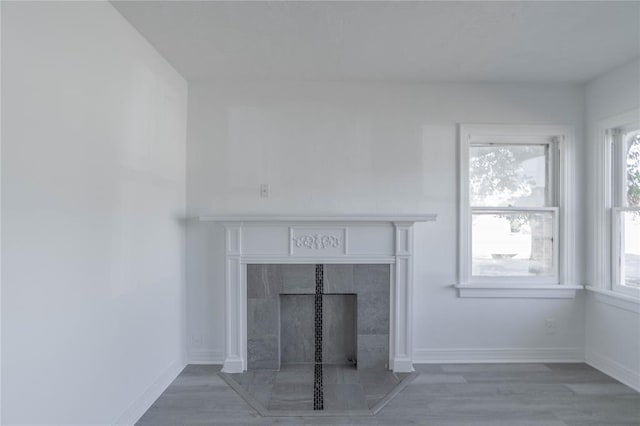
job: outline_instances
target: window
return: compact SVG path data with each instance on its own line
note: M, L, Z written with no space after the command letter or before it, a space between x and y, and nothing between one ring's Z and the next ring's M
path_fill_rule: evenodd
M588 263L591 268L592 280L586 289L593 291L601 301L638 313L640 298L640 108L622 114L604 119L594 125L594 141L596 149L591 167L595 171L594 192L593 243L587 248L592 256Z
M568 211L567 187L569 183L567 147L571 134L569 129L552 126L512 126L462 125L460 131L460 281L457 287L462 290L483 288L490 289L559 289L566 292L558 297L571 297L578 286L558 286L566 283L570 269L567 253L570 225L566 219ZM550 292L542 292L536 297L548 297ZM522 295L525 293L516 291L513 295Z
M609 144L611 163L610 183L611 187L611 202L612 242L611 249L612 289L624 293L632 295L640 295L640 128L630 125L607 129L606 133Z

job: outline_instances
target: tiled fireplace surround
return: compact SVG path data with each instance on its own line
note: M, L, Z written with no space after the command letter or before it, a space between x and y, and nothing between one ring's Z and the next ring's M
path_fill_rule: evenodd
M434 213L417 215L356 216L202 216L199 220L219 222L224 226L225 246L225 291L226 347L223 371L227 373L239 373L251 368L277 368L280 359L278 337L281 294L310 294L310 280L314 280L313 267L323 265L327 272L323 282L329 292L355 295L357 302L356 339L358 368L376 368L385 367L395 372L413 372L412 358L413 242L414 223L436 220Z
M247 355L248 369L279 369L281 363L313 363L315 345L321 344L323 364L346 364L356 360L358 369L387 370L389 361L390 264L336 264L322 265L323 302L321 308L323 312L322 338L320 342L314 340L314 295L316 291L316 264L248 264L247 269ZM355 299L355 305L349 302Z

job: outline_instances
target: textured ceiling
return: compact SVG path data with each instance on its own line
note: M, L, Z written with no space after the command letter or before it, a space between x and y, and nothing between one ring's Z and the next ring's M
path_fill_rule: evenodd
M112 1L114 5L186 79L193 81L217 79L318 80L469 81L534 81L583 82L637 57L640 53L640 2L326 2L306 2Z

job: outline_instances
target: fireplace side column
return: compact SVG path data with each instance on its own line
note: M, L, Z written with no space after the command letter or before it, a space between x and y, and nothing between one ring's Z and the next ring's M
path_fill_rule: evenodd
M242 373L246 368L244 356L243 322L245 317L243 312L246 306L246 299L243 293L242 282L242 222L224 222L225 234L225 295L226 309L225 313L226 327L226 341L225 358L222 371L226 373Z
M413 222L394 222L395 232L395 259L394 278L395 282L394 309L395 326L393 348L392 370L396 372L414 372L412 360L413 356L413 333L412 329L413 317L413 229Z

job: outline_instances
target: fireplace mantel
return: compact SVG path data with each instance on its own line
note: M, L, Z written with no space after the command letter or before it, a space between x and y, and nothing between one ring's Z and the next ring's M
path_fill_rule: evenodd
M358 222L409 222L413 223L418 222L436 221L437 214L417 214L415 215L325 215L303 216L267 215L218 215L200 216L199 221L238 222L327 222L343 222L347 223Z
M308 216L242 215L202 215L199 220L221 223L225 229L225 284L226 350L223 371L229 373L241 372L247 369L246 290L246 264L283 264L300 263L333 264L345 263L358 264L368 263L389 264L391 268L390 281L391 296L389 362L390 368L397 372L413 372L412 302L413 298L413 227L416 222L436 221L436 214L392 215L342 215Z

